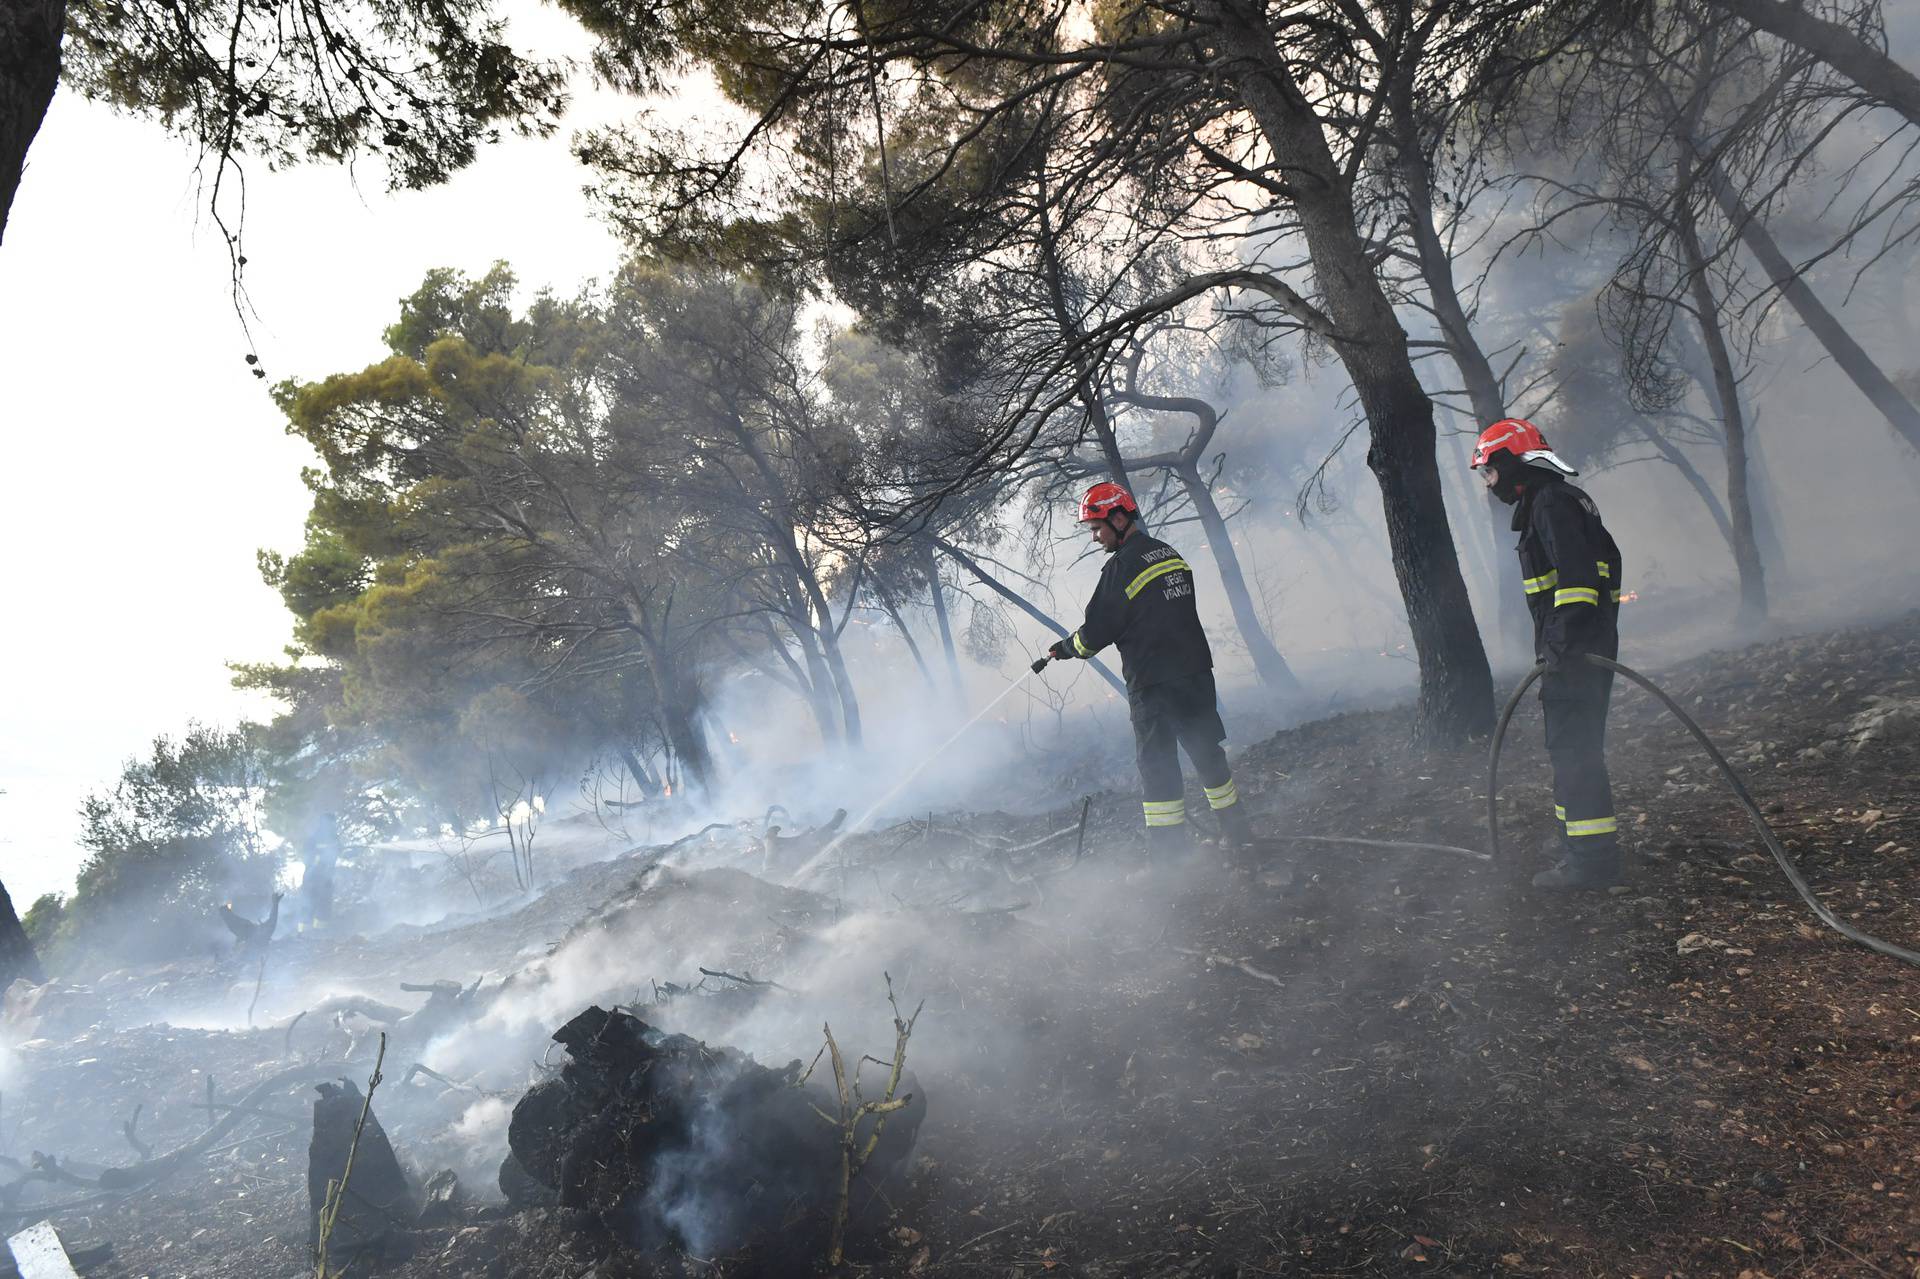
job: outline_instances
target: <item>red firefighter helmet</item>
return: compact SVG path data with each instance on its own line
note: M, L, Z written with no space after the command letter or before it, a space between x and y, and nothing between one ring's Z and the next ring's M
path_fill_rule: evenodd
M1488 464L1497 452L1510 452L1523 463L1547 467L1569 476L1578 474L1577 470L1568 464L1550 449L1542 434L1534 424L1523 419L1507 418L1493 423L1478 436L1470 467L1477 469Z
M1090 487L1079 503L1078 522L1107 522L1111 512L1118 510L1126 512L1131 519L1138 520L1139 509L1135 500L1126 488L1110 481L1103 481Z

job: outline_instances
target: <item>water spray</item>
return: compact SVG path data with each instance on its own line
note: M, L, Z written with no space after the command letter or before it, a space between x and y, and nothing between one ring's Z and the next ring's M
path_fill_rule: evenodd
M999 693L939 745L931 751L909 772L856 819L846 824L838 834L794 873L790 882L797 883L803 880L834 853L848 837L860 829L912 782L956 741L1010 695L1043 669L1051 659L1044 656L1034 662L1026 672L1016 677Z

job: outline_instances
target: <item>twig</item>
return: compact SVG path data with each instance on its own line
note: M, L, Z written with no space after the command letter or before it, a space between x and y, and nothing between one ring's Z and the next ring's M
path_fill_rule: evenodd
M1015 1223L1009 1222L978 1235L960 1245L947 1254L947 1260L950 1261L980 1243L1011 1228Z
M137 1103L131 1115L123 1124L123 1135L142 1161L150 1159L152 1155L152 1148L137 1136L137 1124L143 1108L143 1103Z
M267 960L267 951L263 946L254 991L247 1012L247 1023L250 1029L253 1024L254 1015L264 980L264 971Z
M1083 798L1083 805L1080 817L1074 857L1072 865L1076 865L1081 861L1084 854L1087 825L1092 796L1088 795Z
M756 979L749 975L741 976L719 970L711 970L701 967L697 969L703 976L730 980L744 986L776 989L793 993L792 989L770 980Z
M1210 966L1218 965L1234 968L1253 978L1269 983L1285 990L1285 983L1280 977L1255 967L1243 961L1225 955L1180 947L1172 947L1176 952L1202 959Z
M316 1251L316 1279L328 1279L341 1273L330 1268L328 1254L330 1240L343 1204L361 1137L369 1115L373 1095L382 1080L381 1069L387 1044L386 1032L381 1032L375 1066L369 1080L362 1107L338 1182L329 1179L326 1199L321 1213Z
M1877 1274L1893 1279L1890 1273L1837 1240L1831 1238L1823 1233L1816 1232L1816 1237L1846 1253L1850 1257L1872 1270ZM1737 1244L1750 1254L1753 1250Z
M302 1010L290 1022L286 1030L283 1045L283 1056L292 1056L291 1040L294 1029L307 1014L307 1010Z
M1007 847L999 851L1008 854L1030 851L1074 833L1078 829L1084 839L1084 822L1078 827L1069 827L1060 829L1032 841Z

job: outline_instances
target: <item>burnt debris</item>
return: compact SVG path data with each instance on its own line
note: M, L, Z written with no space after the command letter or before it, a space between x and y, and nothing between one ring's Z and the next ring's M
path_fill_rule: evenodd
M711 1047L685 1035L664 1034L626 1012L589 1007L552 1036L569 1051L569 1060L557 1075L535 1086L516 1105L509 1128L510 1154L500 1173L501 1190L523 1205L554 1195L562 1206L592 1212L625 1241L640 1248L677 1247L711 1258L779 1239L783 1250L816 1256L837 1205L840 1170L839 1131L826 1117L837 1105L824 1086L803 1083L800 1061L775 1071L732 1049ZM926 1104L915 1087L908 1105L891 1116L855 1197L855 1209L911 1150Z

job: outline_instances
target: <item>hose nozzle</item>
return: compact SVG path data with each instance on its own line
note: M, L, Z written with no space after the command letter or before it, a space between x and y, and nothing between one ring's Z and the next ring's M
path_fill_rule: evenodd
M1032 662L1030 669L1031 673L1036 674L1040 673L1049 663L1052 660L1050 655L1043 655Z

